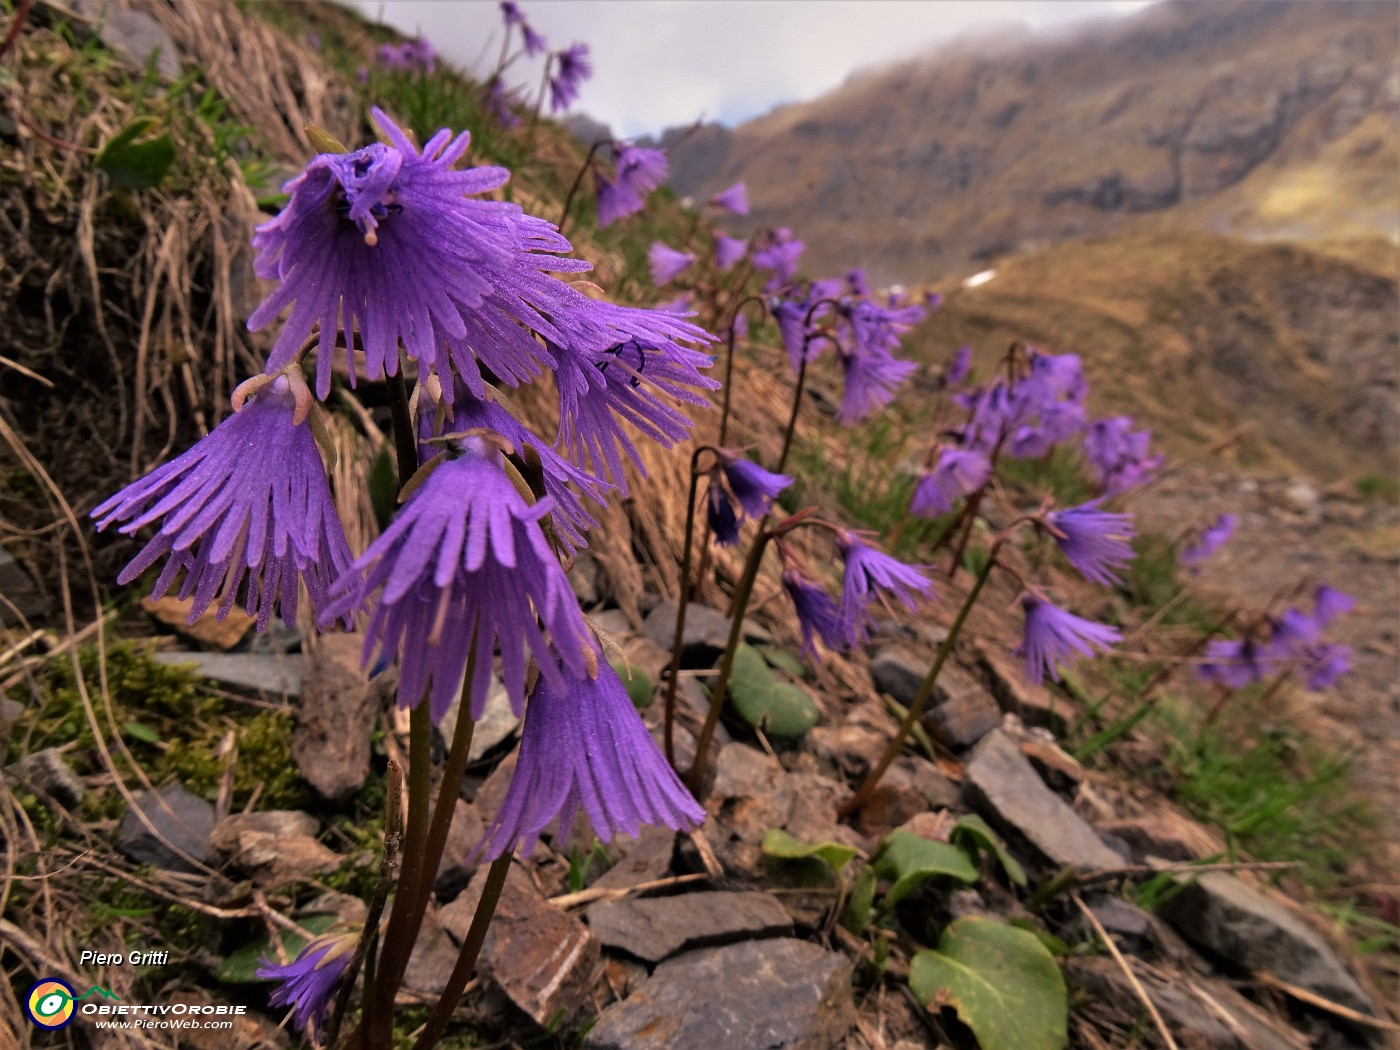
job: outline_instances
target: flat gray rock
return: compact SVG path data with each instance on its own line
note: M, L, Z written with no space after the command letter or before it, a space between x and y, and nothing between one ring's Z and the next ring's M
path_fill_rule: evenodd
M692 600L687 606L684 630L682 638L682 667L707 667L712 665L725 648L731 627L731 619L716 610ZM660 602L647 616L643 626L644 635L669 654L673 643L678 605L674 600ZM742 638L755 642L765 642L773 640L771 634L747 619L743 627Z
M844 956L800 940L785 938L747 942L690 952L661 964L628 998L604 1010L582 1045L592 1050L823 1050L840 1045L854 1018L848 963Z
M275 697L298 697L302 690L302 657L298 655L198 652L156 652L152 657L159 663L172 666L191 666L195 673L233 688Z
M18 627L22 619L32 627L42 624L47 614L47 603L42 592L28 572L6 549L0 547L0 594L5 595L7 601L0 604L0 624L9 627Z
M611 847L626 848L619 859L605 872L591 884L593 888L615 890L626 889L663 878L669 873L674 853L676 833L667 827L645 825L640 829L637 840L628 847L623 847L624 840L614 839Z
M1245 971L1261 971L1363 1013L1379 1017L1379 1011L1323 939L1283 906L1256 891L1228 872L1209 872L1188 883L1158 906L1158 912L1191 942L1223 957Z
M759 938L790 935L793 927L788 914L777 899L765 893L703 891L676 896L599 902L586 909L585 919L604 947L620 950L646 962L656 963L687 950Z
M501 680L492 678L482 715L474 727L468 758L469 764L475 764L488 753L512 737L522 721L513 712L507 690ZM444 715L437 727L445 748L450 746L456 727L460 703L458 699Z
M278 657L304 667L305 690L297 709L297 724L292 737L292 755L300 772L322 798L334 800L347 797L360 789L368 772L372 732L379 712L380 688L360 667L362 635L334 633L319 636L302 656Z
M176 80L181 72L181 58L172 38L151 16L107 0L66 0L72 9L81 15L99 24L99 35L102 43L127 64L137 70L144 70L154 54L157 71L164 80Z
M1044 860L1057 867L1071 867L1084 871L1121 868L1123 862L1059 796L1047 787L1015 742L999 729L988 734L975 749L965 768L964 792L973 808L1016 841L1026 843Z
M196 873L199 869L182 856L181 852L206 865L212 858L211 840L214 827L214 807L177 783L152 791L143 791L134 795L134 806L123 818L119 827L116 845L121 852L138 863L148 863L166 870ZM138 810L155 829L154 834L133 810Z

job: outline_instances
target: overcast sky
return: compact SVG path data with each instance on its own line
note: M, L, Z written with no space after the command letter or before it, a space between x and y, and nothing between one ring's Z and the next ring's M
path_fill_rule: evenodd
M843 82L851 72L929 50L935 44L967 32L1017 22L1042 31L1080 20L1113 16L1145 5L1140 0L712 0L518 0L527 20L556 49L579 41L589 45L596 75L585 85L576 109L610 125L615 135L631 137L689 123L700 117L732 125L782 103L810 99ZM493 65L502 39L499 4L474 0L349 0L368 14L411 34L419 30L452 61L478 73ZM512 83L529 83L532 97L540 75L539 60L511 69Z

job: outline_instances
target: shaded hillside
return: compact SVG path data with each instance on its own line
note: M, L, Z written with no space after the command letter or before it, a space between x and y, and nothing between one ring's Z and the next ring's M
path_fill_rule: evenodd
M1004 262L987 283L966 289L950 281L943 304L909 340L915 354L933 362L961 344L971 344L984 371L1014 338L1080 354L1104 401L1099 411L1124 411L1143 416L1177 455L1188 455L1244 423L1252 427L1232 449L1242 466L1282 466L1306 471L1327 481L1365 471L1391 472L1400 438L1396 402L1400 342L1395 325L1396 279L1391 248L1379 240L1314 245L1248 242L1206 234L1147 233L1069 243Z
M1032 38L1022 33L953 46L925 58L858 77L820 100L779 108L732 131L710 125L673 146L674 183L681 192L708 193L740 178L749 182L752 228L791 224L808 241L810 269L820 272L860 262L879 280L913 280L983 260L1060 241L1160 223L1246 235L1325 236L1397 232L1397 170L1400 159L1394 123L1400 95L1394 70L1400 31L1392 3L1168 3L1070 37Z

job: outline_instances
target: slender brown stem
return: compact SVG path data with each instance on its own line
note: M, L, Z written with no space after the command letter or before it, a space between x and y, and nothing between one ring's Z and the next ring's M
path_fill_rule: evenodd
M731 409L732 379L737 323L743 309L751 303L757 304L766 317L766 304L761 296L751 295L737 303L732 313L727 332L727 350L723 386L722 409L717 444L722 448L727 446L727 435Z
M686 779L688 787L696 796L700 794L706 768L708 753L727 694L728 685L738 644L742 636L745 611L768 543L774 537L767 529L761 527L755 538L736 589L731 609L731 627L712 692L709 709L696 745L696 756Z
M465 939L462 943L458 959L448 979L443 993L426 1021L414 1046L414 1050L430 1050L440 1039L473 972L489 926L501 894L511 861L511 854L507 852L493 862L488 870L480 901Z
M460 792L461 781L467 765L475 724L471 716L469 695L475 660L475 636L469 653L458 716L424 843L424 863L420 873L416 896L415 920L410 927L415 940L435 882Z
M868 799L882 777L899 753L932 694L937 678L948 658L971 610L994 567L1002 540L998 539L993 544L986 562L974 583L937 653L913 701L882 755L866 779L852 796L838 808L838 815L844 818L857 811Z
M968 544L977 519L977 513L986 490L985 486L972 495L966 503L962 517L963 527L956 549L951 560L947 575L949 579L953 578L961 565Z
M600 139L593 142L571 186L564 203L558 225L558 230L561 236L564 235L571 208L576 194L591 164L598 149L610 140Z
M4 56L18 38L23 27L26 22L32 0L18 0L10 25L3 40L0 44L0 57Z
M700 473L698 469L699 456L710 448L702 445L692 453L681 571L679 582L676 620L664 707L664 752L667 760L674 769L676 764L673 737L676 694L683 637L690 590L690 571L693 547L695 504Z
M403 366L401 362L394 375L388 377L391 417L400 487L404 486L418 469L417 443L411 416L408 390L403 374Z

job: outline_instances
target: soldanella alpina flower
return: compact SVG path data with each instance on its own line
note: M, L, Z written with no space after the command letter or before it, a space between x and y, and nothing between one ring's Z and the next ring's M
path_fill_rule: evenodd
M745 182L739 182L718 193L711 199L710 203L722 209L737 215L746 216L749 212L749 205Z
M469 655L473 655L474 676L468 685L472 718L479 718L486 702L494 652L499 650L501 676L517 714L523 706L528 651L561 689L565 670L576 678L587 672L596 644L586 628L570 585L541 529L540 520L553 509L550 498L529 505L505 471L498 446L485 436L468 436L421 482L385 531L333 586L332 601L323 617L370 610L362 660L368 667L378 654L398 653L400 672L398 703L411 709L428 696L433 723L439 722L460 692Z
M311 396L298 372L266 381L206 438L98 506L92 513L100 530L118 522L126 535L155 524L159 530L117 578L127 584L162 559L167 560L152 589L153 598L169 592L183 572L179 596L192 599L191 624L217 601L217 616L224 618L244 591L243 606L263 630L277 608L287 626L295 626L299 583L304 583L316 609L324 608L329 585L352 561L310 423Z
M516 768L499 811L473 854L491 860L519 847L527 856L550 821L560 819L556 843L567 839L580 808L587 817L594 833L606 844L618 833L635 836L643 824L682 830L697 827L706 814L677 778L641 719L616 672L606 661L598 662L596 676L576 675L564 667L542 676L529 701Z
M578 97L583 83L592 76L593 71L587 44L576 43L554 55L555 71L549 82L552 110L556 112L568 109Z
M660 287L670 283L697 260L692 253L673 249L658 240L652 244L648 252L648 259L651 277L654 284Z
M872 623L871 607L877 602L891 598L899 602L910 612L917 611L917 599L930 597L933 583L918 567L905 564L864 542L857 534L847 531L838 536L837 545L844 559L842 594L839 606L841 634L849 646L865 641Z
M359 933L355 932L322 935L309 942L289 964L279 966L264 956L256 970L256 977L279 982L269 999L272 1006L290 1006L294 1010L293 1029L303 1034L309 1029L319 1045L327 1013L339 984L354 956Z
M1121 633L1115 628L1083 619L1057 607L1040 594L1028 591L1020 597L1025 619L1023 643L1013 652L1025 658L1027 676L1030 681L1040 683L1047 677L1060 681L1060 668L1076 657L1087 657L1109 650L1121 640Z
M1046 522L1053 537L1069 562L1090 582L1107 586L1121 582L1119 571L1134 559L1131 541L1135 534L1132 515L1100 510L1101 499L1075 507L1052 511L1046 515Z
M933 468L922 473L914 491L910 506L911 513L925 518L936 518L950 511L961 498L983 487L990 479L993 469L990 461L981 451L946 447L940 450L938 459Z
M1237 515L1227 513L1219 516L1216 521L1202 531L1198 537L1182 551L1179 560L1182 565L1191 566L1198 566L1212 556L1232 536L1238 521Z
M636 213L643 208L646 197L663 183L668 173L668 164L664 151L619 143L614 145L615 167L614 179L609 180L599 172L596 177L599 228L604 228L620 218Z
M1162 457L1149 455L1151 435L1147 429L1133 431L1133 420L1125 415L1098 420L1091 424L1084 438L1083 448L1086 458L1096 474L1097 480L1103 492L1110 495L1125 491L1150 479L1162 462Z
M852 426L886 406L894 399L897 388L917 370L917 363L896 358L883 349L872 348L842 354L841 359L845 374L845 383L841 403L837 412L837 421L843 425Z
M840 610L835 600L823 589L794 569L783 572L781 582L794 607L802 636L801 655L811 659L821 659L814 640L818 637L828 649L839 652L849 648L850 643L842 624Z
M748 240L730 237L719 233L715 239L715 265L721 272L727 272L744 257L748 250Z

